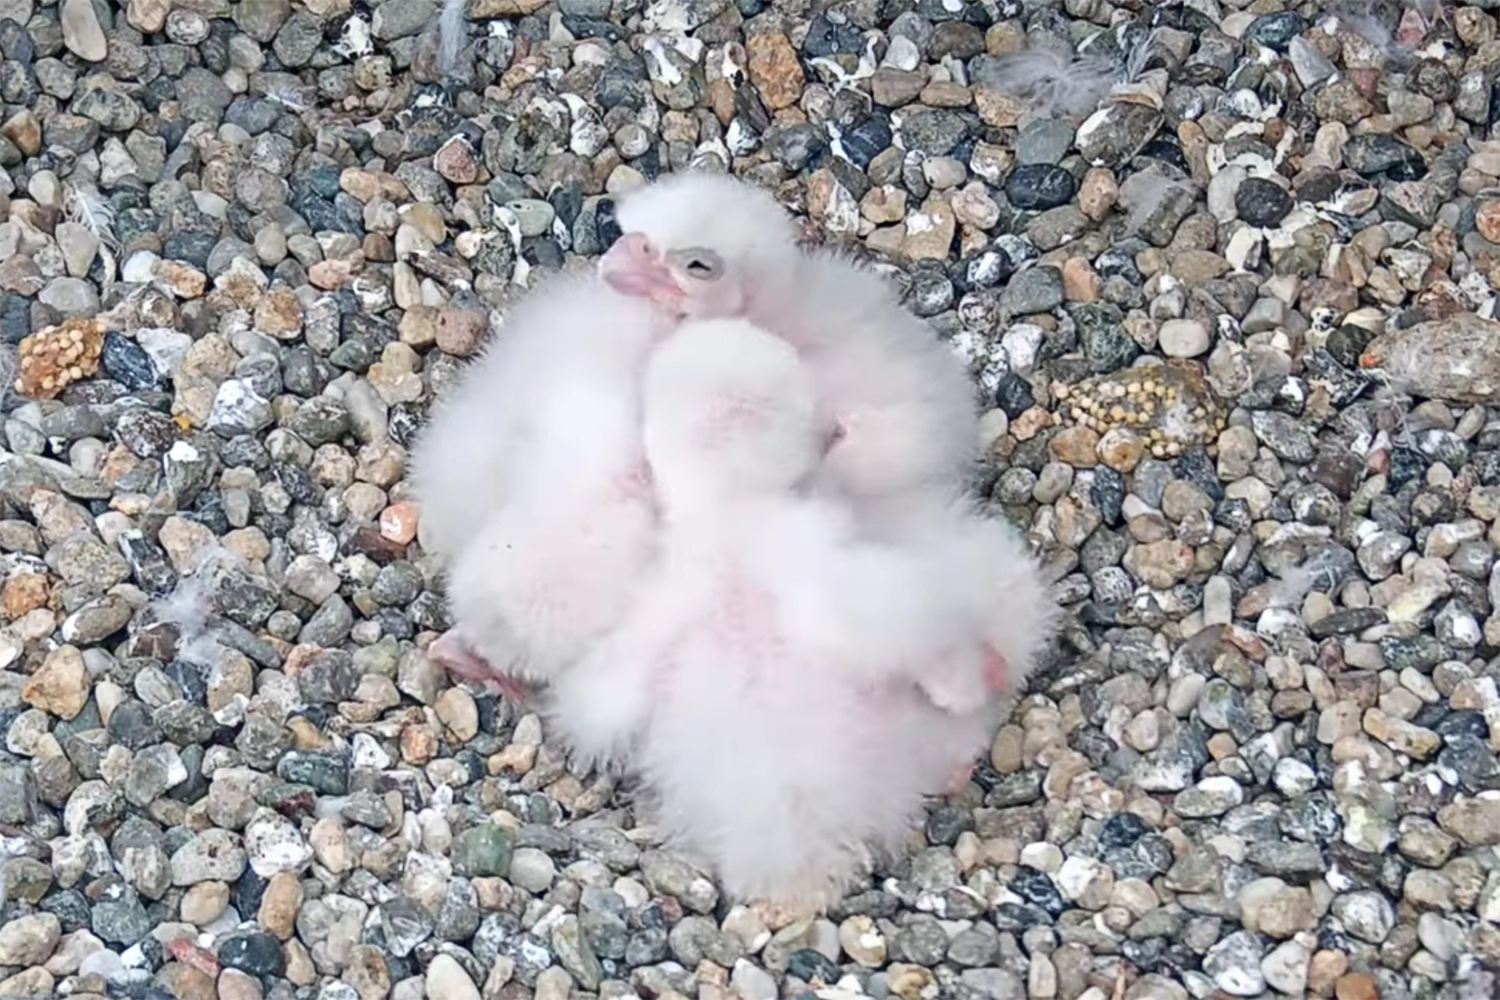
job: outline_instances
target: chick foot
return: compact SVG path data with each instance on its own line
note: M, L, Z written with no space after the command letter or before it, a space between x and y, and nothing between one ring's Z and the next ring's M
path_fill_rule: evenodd
M1013 686L1008 661L991 645L986 643L983 648L985 676L989 685L996 691L1003 691Z
M463 680L492 686L517 705L525 705L531 693L524 682L498 669L475 651L453 630L449 630L431 644L426 651L429 657L442 665L453 675Z

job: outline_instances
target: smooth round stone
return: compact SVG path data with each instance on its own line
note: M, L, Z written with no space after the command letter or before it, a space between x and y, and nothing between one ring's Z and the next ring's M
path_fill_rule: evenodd
M1249 224L1260 227L1269 227L1277 225L1291 212L1293 205L1292 197L1279 185L1272 181L1262 178L1251 177L1243 181L1235 193L1235 207L1240 218Z
M1200 356L1208 351L1210 344L1210 334L1206 326L1198 320L1186 319L1171 319L1161 325L1158 336L1158 343L1163 353L1171 357L1182 358L1191 358Z
M1018 163L1023 165L1042 164L1055 165L1061 161L1074 142L1075 130L1069 121L1050 118L1039 118L1023 126L1017 138L1016 155Z
M1065 205L1073 198L1077 190L1077 183L1072 174L1060 167L1047 163L1030 163L1018 166L1006 181L1005 192L1012 204L1020 209L1041 211Z
M219 945L219 963L231 969L237 969L255 976L268 976L285 968L285 956L280 942L263 931L251 931L245 934L238 934Z
M528 237L540 236L548 232L556 215L554 207L548 202L538 199L523 199L508 203L506 207L515 214L522 235Z

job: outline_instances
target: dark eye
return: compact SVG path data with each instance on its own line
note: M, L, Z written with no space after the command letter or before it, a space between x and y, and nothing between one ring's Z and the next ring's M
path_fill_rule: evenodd
M687 276L700 281L712 281L718 279L724 271L723 259L715 252L704 248L693 248L679 252L676 256L676 263Z

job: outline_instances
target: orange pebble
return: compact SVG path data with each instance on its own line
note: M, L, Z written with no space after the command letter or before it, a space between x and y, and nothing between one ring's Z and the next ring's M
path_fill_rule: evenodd
M419 522L417 507L409 501L402 501L386 508L380 515L380 533L383 538L401 545L409 544L416 536Z

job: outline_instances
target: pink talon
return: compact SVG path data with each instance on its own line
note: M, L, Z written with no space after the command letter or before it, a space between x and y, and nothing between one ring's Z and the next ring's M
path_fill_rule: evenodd
M1004 691L1011 686L1010 674L1007 661L992 645L985 643L984 648L984 662L986 679L990 686L997 691Z
M470 682L492 685L517 705L526 703L529 693L523 682L495 668L490 662L475 651L451 629L428 646L428 656L441 664L454 676Z

